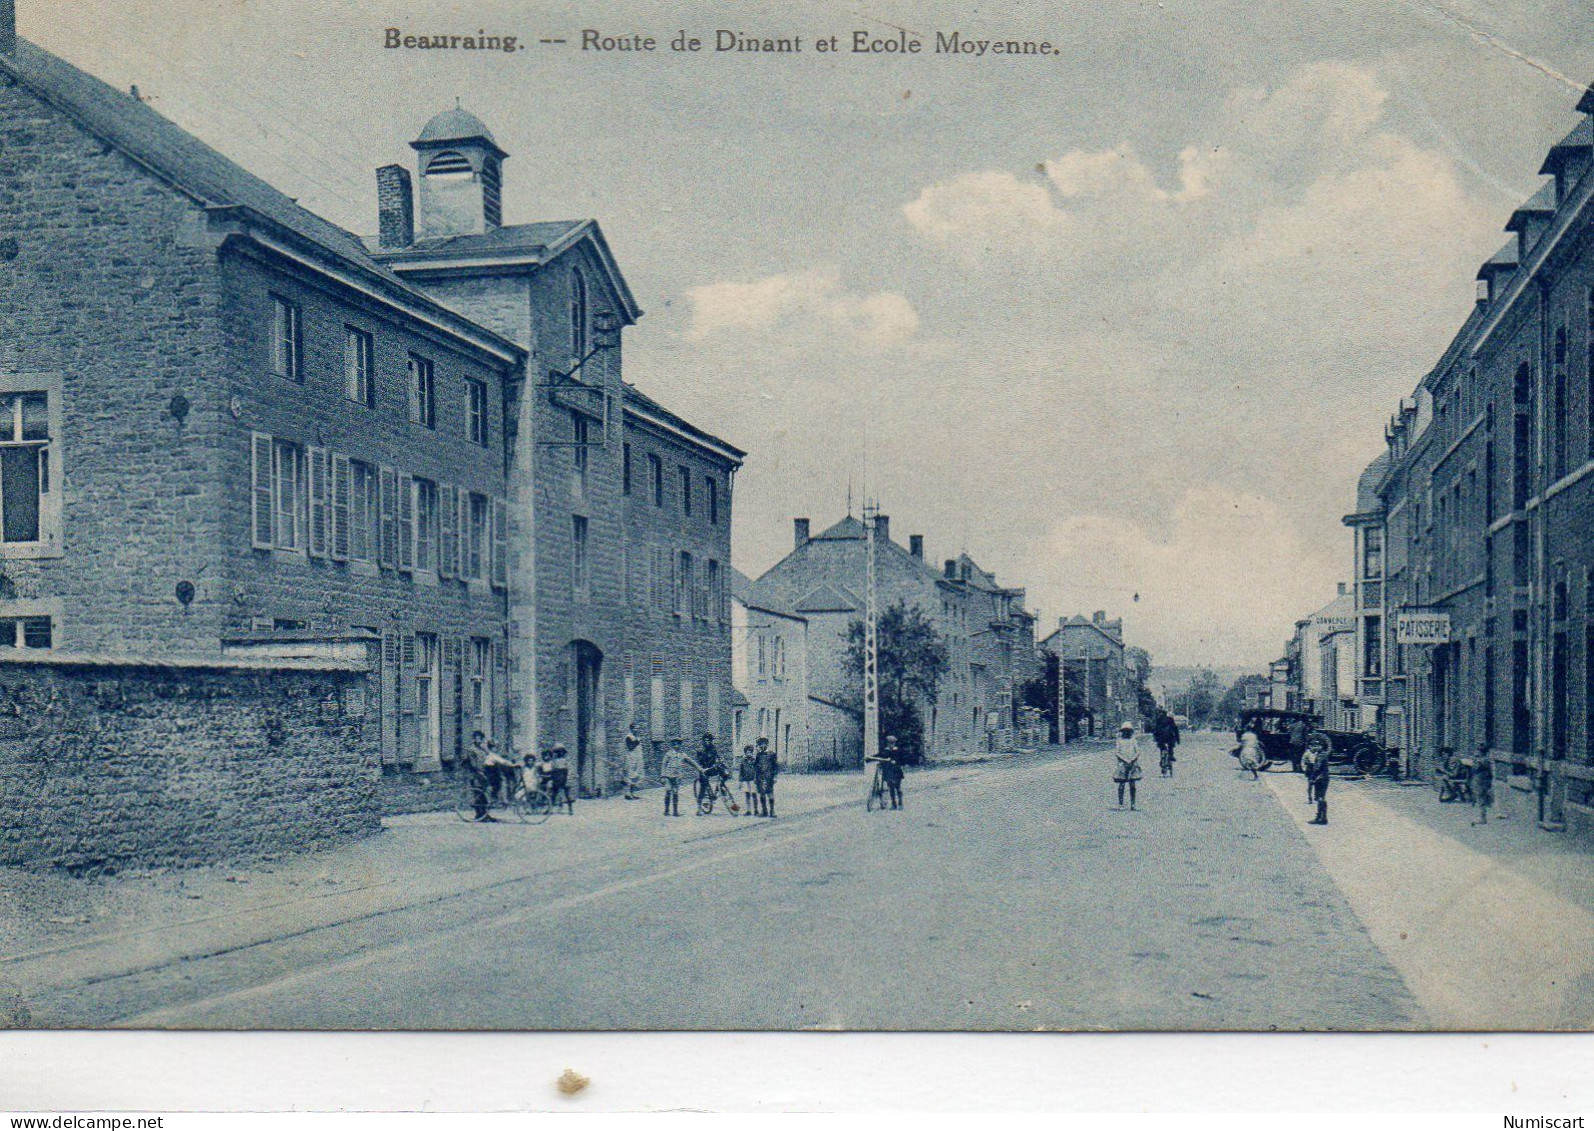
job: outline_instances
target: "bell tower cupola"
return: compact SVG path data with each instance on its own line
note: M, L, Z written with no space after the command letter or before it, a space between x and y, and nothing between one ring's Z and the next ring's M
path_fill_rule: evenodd
M417 151L418 195L418 238L423 239L486 233L502 225L502 162L509 156L499 148L491 132L479 118L457 106L433 117L411 145Z

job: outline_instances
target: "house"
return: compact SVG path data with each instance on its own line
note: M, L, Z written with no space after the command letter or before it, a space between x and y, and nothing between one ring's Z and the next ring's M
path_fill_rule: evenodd
M1069 730L1065 738L1111 736L1124 722L1138 719L1138 706L1128 673L1121 618L1108 619L1105 611L1096 611L1090 618L1080 615L1060 618L1058 628L1041 642L1040 647L1057 656L1064 679L1082 690L1083 700L1078 716L1067 719Z
M395 778L456 763L477 729L521 751L564 741L584 793L602 792L618 779L618 742L629 725L654 738L728 732L732 716L729 568L734 475L745 453L675 413L622 376L622 334L642 315L595 220L504 224L501 201L508 155L481 120L457 105L428 120L412 143L416 176L397 163L377 170L378 235L366 241L316 216L147 107L15 36L12 5L0 11L0 399L12 424L0 448L0 638L19 648L245 657L368 656L378 673L382 760Z
M733 572L733 670L736 688L746 700L745 724L736 729L736 750L761 738L768 739L782 769L807 770L827 768L835 752L810 743L808 725L811 715L824 704L810 707L807 676L807 618L793 611L768 607L752 598L752 581L738 571Z

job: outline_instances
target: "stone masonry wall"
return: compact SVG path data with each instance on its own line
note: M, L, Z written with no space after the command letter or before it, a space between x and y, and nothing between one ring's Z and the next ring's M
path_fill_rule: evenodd
M57 657L0 663L0 864L80 870L101 867L193 865L319 848L380 830L375 700L364 670L328 666L158 663Z

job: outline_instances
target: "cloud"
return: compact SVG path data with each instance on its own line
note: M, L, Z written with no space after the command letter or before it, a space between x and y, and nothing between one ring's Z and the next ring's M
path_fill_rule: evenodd
M814 269L796 273L772 275L752 282L720 282L696 287L687 292L693 308L688 338L698 341L803 330L823 335L841 334L858 345L877 348L895 345L913 338L919 328L919 316L909 301L899 293L886 291L863 294L844 286L836 270Z
M963 257L977 259L995 255L1008 255L1020 250L1053 249L1071 232L1069 214L1057 206L1046 183L1027 183L1008 171L993 170L964 174L943 183L927 187L901 210L913 229L924 238Z
M1175 503L1162 534L1119 516L1093 514L1072 517L1054 524L1026 555L1041 571L1029 578L1030 594L1064 614L1104 607L1126 615L1126 634L1164 663L1247 664L1278 653L1296 620L1331 599L1337 563L1317 556L1276 504L1259 494L1192 486Z

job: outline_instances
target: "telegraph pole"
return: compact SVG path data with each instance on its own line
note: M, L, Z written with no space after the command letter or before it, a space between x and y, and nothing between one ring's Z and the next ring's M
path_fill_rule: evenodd
M864 755L866 759L878 757L880 748L879 733L878 637L877 558L876 544L879 504L866 501L863 508L863 518L866 534L866 595L863 674L864 682L863 700L864 708Z

